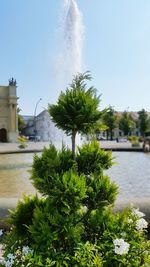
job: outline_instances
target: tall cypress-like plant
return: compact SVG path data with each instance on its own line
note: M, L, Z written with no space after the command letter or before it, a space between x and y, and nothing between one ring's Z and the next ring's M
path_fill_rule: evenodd
M31 179L36 189L40 192L40 196L26 197L18 203L16 210L11 215L11 220L12 228L5 241L5 261L0 263L0 267L8 266L13 267L35 267L39 266L44 267L134 267L150 266L150 242L145 241L144 230L147 226L147 222L142 218L144 214L136 210L126 210L121 213L111 212L119 189L113 181L103 172L112 166L112 153L102 150L98 142L94 141L79 148L75 151L75 136L77 132L86 133L94 128L100 115L98 108L99 98L97 98L92 88L87 90L85 80L90 78L89 73L81 74L74 78L71 89L64 93L59 97L58 104L50 107L51 116L54 110L54 117L60 120L58 126L74 137L73 142L73 150L74 160L72 157L72 151L64 146L59 152L52 143L48 148L44 148L42 154L34 156L31 174Z
M89 87L87 86L87 82L91 80L91 76L89 72L84 72L86 73L76 75L73 79L72 83L66 90L66 92L61 92L61 93L58 99L57 104L49 105L49 112L51 116L53 121L57 127L65 131L66 134L71 136L72 142L72 153L74 159L75 157L75 141L77 133L86 134L90 133L92 131L97 127L98 121L102 116L102 112L99 111L100 97L96 95L96 90L93 86Z

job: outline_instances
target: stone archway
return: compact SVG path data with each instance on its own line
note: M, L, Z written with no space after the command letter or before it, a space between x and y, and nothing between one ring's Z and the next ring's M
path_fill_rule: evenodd
M7 142L7 133L6 129L2 128L1 130L0 128L0 142Z

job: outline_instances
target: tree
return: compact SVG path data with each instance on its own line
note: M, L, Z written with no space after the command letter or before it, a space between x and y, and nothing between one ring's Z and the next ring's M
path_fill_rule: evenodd
M112 106L109 106L109 107L106 113L104 114L103 119L104 124L107 126L107 134L108 132L107 136L107 138L110 132L110 137L112 141L113 137L113 130L117 125L117 114L116 116L115 111Z
M134 121L130 115L127 111L124 111L119 121L119 129L123 131L124 133L124 135L128 135L135 126L135 122Z
M22 116L19 114L21 110L20 108L17 108L18 118L18 129L19 133L22 132L23 129L26 125L26 123Z
M147 113L143 108L142 110L137 113L139 114L138 121L138 125L142 136L144 137L146 132L149 128L150 124L150 120Z
M77 149L75 159L72 159L72 151L63 145L61 150L57 150L54 145L50 144L49 148L44 148L40 155L35 154L34 156L30 179L40 194L33 197L24 197L24 200L19 202L15 211L11 211L11 217L9 221L11 228L8 234L6 234L3 242L4 246L4 260L0 266L8 266L23 267L35 266L48 267L52 266L57 267L101 267L150 266L150 243L145 240L145 229L148 223L142 218L145 215L139 211L127 209L119 213L113 210L118 188L114 182L110 180L104 171L112 166L112 152L101 149L99 143L94 140L90 143L83 145ZM64 120L70 132L72 131L72 124L69 115L67 123L66 113L63 111ZM83 128L86 133L91 127L86 127ZM82 119L83 113L79 102L79 106ZM83 106L85 110L90 106L88 101L87 106ZM77 109L77 104L75 104L75 110L74 114L76 115ZM75 91L75 102L77 100ZM83 96L81 91L81 101ZM66 130L66 126L61 127ZM77 118L80 119L79 113ZM76 126L79 126L76 121ZM62 104L61 108L65 106ZM91 119L89 122L91 126Z
M91 132L98 126L98 121L101 117L103 113L99 111L100 96L96 96L96 90L93 86L88 88L86 82L91 80L91 76L89 72L84 72L86 73L76 75L73 79L72 84L71 82L70 88L67 88L65 93L61 92L60 96L59 96L57 104L49 105L48 109L53 121L57 127L63 129L67 135L70 135L72 140L72 153L74 159L75 157L75 142L76 134L79 133L83 134L87 134Z

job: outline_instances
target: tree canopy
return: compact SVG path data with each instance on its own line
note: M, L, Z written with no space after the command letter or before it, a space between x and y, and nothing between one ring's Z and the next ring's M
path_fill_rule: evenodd
M133 129L135 127L135 123L130 114L126 111L124 111L119 121L119 125L120 131L121 129L124 133L124 135L128 135L130 133L131 129Z
M23 129L26 125L26 123L24 119L20 114L21 109L19 108L17 108L18 118L18 129L19 133L21 133Z
M117 114L116 116L115 111L112 106L109 106L109 107L106 113L104 113L103 117L103 121L106 126L107 126L107 130L106 130L108 134L107 134L108 136L110 132L110 137L112 141L113 137L113 129L115 129L117 125Z
M144 110L146 109L143 109L137 113L139 114L138 120L138 124L141 134L141 135L145 136L146 131L149 129L150 125L150 120L146 111Z
M88 71L84 73L80 73L74 77L72 82L65 92L61 92L57 102L57 104L49 105L48 109L53 121L57 127L63 130L68 135L72 136L72 149L73 155L75 150L75 138L77 133L86 134L91 132L97 127L99 119L101 118L102 112L99 111L100 97L96 95L97 91L93 86L88 87L87 82L91 80L91 75Z

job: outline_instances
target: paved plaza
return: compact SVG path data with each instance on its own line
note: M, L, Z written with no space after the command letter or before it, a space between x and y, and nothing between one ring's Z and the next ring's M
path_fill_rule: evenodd
M19 144L17 143L0 143L0 153L4 153L15 152L15 151L18 152L23 153L21 152L30 151L37 151L41 150L45 147L48 147L49 146L49 142L27 142L27 147L24 149L19 148Z
M20 149L18 143L0 143L0 153L5 153L20 152L20 153L28 151L27 152L41 151L44 147L48 147L50 143L48 142L27 142L27 147L24 149ZM118 142L118 143L115 141L100 141L100 144L101 148L112 149L118 149L120 148L125 149L132 148L131 143L127 141L128 142ZM142 145L141 146L142 148Z

